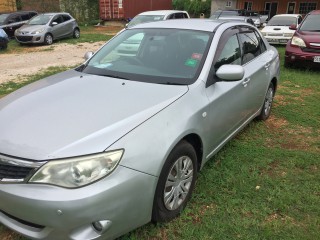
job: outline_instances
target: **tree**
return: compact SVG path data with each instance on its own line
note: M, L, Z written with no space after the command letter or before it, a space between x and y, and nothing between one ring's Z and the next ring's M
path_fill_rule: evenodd
M206 17L208 17L210 16L211 6L211 0L173 0L173 8L179 10L185 10L193 17L199 17L202 12Z

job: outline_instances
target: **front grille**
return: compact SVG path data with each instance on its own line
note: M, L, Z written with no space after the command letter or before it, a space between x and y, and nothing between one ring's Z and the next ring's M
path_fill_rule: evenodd
M320 53L320 49L318 48L319 49L311 48L302 48L302 51L307 52L316 53Z
M7 216L8 217L18 222L31 227L36 228L41 230L41 229L45 228L45 226L37 224L32 223L18 218L11 215L5 212L0 210L0 212Z
M19 40L18 41L24 42L28 42L31 41L33 37L31 36L17 36L15 37Z
M33 169L33 168L28 167L24 167L12 165L8 165L6 164L0 163L0 181L3 179L25 179Z

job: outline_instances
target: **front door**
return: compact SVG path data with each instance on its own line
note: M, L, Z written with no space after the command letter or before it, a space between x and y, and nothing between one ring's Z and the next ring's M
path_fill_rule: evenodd
M290 14L294 14L295 10L295 2L289 2L288 5L287 13Z

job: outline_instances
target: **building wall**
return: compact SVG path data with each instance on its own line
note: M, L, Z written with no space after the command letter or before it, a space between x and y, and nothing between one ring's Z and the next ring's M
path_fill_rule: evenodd
M228 1L224 0L212 0L211 5L211 14L217 10L223 10L232 9L236 9L236 7L237 1L235 0Z
M14 0L0 0L0 12L7 12L16 11L16 1Z
M32 10L36 11L40 13L49 12L59 12L60 10L60 1L58 0L21 0L21 10Z
M266 3L276 3L278 4L276 12L276 14L283 14L287 13L289 3L295 3L295 7L294 12L295 14L299 14L301 9L300 8L300 3L316 3L316 9L320 9L320 0L294 0L296 1L284 0L273 1L263 0L250 0L252 1L244 0L238 0L237 5L236 7L240 9L244 9L245 6L245 2L252 2L252 10L258 11L262 11L265 10Z

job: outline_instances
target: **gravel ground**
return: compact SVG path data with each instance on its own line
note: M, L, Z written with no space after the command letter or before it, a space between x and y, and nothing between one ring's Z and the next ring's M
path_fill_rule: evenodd
M49 46L41 46L35 47L36 51L29 52L25 53L17 54L0 54L0 84L11 81L23 81L28 75L32 75L36 73L41 69L45 69L52 66L73 66L84 62L83 55L88 51L95 51L101 47L105 42L96 42L94 43L81 43L76 45L70 44L56 44Z

